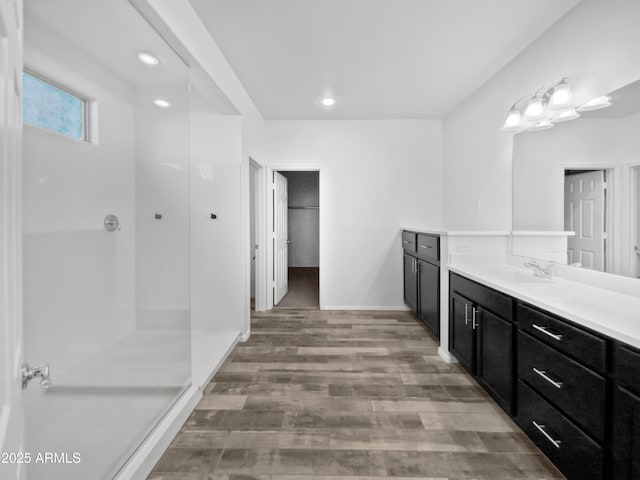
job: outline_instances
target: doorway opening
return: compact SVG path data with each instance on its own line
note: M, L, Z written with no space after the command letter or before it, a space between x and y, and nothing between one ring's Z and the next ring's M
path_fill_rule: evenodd
M564 215L565 231L576 232L573 236L568 237L567 264L604 272L610 271L611 265L611 241L609 237L611 217L610 204L610 188L607 181L610 177L610 172L605 169L595 169L585 170L565 169Z
M319 192L319 171L281 171L274 171L273 210L273 260L274 283L273 294L273 303L275 308L319 309L319 217L320 213Z

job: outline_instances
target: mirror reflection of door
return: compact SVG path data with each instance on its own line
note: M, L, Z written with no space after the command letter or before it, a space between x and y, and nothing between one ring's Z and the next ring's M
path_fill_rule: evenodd
M632 210L633 236L633 248L632 275L640 279L640 166L632 167L632 182L633 188L631 206Z
M565 193L564 198L565 218L565 230L575 232L574 236L568 238L568 265L579 263L584 268L601 271L606 271L606 187L606 172L602 170L565 170Z

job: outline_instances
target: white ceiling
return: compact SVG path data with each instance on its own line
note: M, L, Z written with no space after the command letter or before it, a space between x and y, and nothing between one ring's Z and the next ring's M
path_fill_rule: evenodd
M441 117L486 81L576 4L578 0L192 0L192 4L261 112L266 119L379 118L406 118ZM324 95L334 95L339 103L331 109L318 107L317 100Z
M99 65L131 87L135 92L136 101L143 105L151 105L151 100L158 97L168 98L174 107L186 108L191 105L192 110L203 110L226 114L234 114L238 112L215 84L195 64L189 69L184 62L133 7L127 0L26 0L24 4L25 24L25 44L36 49L43 47L40 43L44 37L36 35L39 30L46 30L66 42L66 51L55 51L60 60L65 59L73 68L81 58L72 55L73 51L80 53L93 63ZM146 67L137 58L137 53L142 51L149 52L159 57L163 61L159 67ZM30 68L38 73L38 65L28 64ZM192 87L190 103L187 87L190 83Z

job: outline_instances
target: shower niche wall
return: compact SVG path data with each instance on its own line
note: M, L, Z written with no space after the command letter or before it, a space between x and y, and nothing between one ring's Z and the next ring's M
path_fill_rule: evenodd
M24 359L33 367L48 364L52 383L45 389L36 378L25 390L27 451L65 453L71 462L26 465L27 479L112 479L190 384L189 145L189 68L126 0L26 0L24 4L24 38L25 72L30 75L24 82L23 188ZM70 134L59 126L75 122ZM141 53L151 54L146 64L139 59ZM80 99L80 111L72 98Z

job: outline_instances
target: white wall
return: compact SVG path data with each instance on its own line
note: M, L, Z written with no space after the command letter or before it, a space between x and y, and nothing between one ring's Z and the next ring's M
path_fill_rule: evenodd
M245 307L249 297L244 297L244 280L242 267L246 250L241 240L243 219L241 182L242 152L241 146L242 120L240 116L225 116L203 113L192 113L191 118L191 251L192 258L191 287L192 328L196 331L209 330L241 331L246 334L244 322ZM210 218L212 212L218 217L214 220Z
M267 153L271 166L279 170L320 168L320 295L322 308L404 308L402 292L402 257L400 239L400 228L409 225L441 225L441 123L437 120L356 120L352 121L280 121L266 122Z
M546 83L562 77L595 78L593 93L602 93L614 90L640 78L640 30L637 25L640 18L640 3L636 0L584 0L470 97L446 116L443 123L444 141L444 222L450 228L502 230L511 228L511 173L512 135L500 131L509 107L523 95L533 92Z

